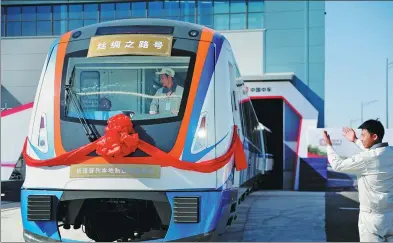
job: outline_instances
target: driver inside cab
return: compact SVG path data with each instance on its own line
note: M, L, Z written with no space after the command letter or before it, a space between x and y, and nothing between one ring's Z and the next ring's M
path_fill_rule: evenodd
M178 85L174 81L175 71L170 68L163 68L160 72L156 72L156 75L159 75L160 79L160 83L161 83L163 87L159 88L155 94L153 98L152 102L150 106L150 114L172 114L176 115L178 114L184 88Z

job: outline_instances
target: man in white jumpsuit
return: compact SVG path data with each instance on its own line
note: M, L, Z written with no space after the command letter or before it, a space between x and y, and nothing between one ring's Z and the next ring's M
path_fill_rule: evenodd
M358 179L358 186L360 209L358 225L360 242L376 242L393 241L393 147L386 143L382 143L384 132L383 125L377 120L368 120L358 128L362 130L360 142L353 129L347 128L343 129L344 136L349 140L357 145L363 151L347 159L341 159L334 150L328 134L324 131L324 139L327 145L327 151L328 159L334 171L355 174Z

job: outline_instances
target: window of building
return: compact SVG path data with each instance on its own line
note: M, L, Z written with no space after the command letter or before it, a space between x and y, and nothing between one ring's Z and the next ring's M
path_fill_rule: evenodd
M157 0L155 1L149 1L148 6L148 17L151 18L161 18L165 16L164 9L164 2L161 0L157 1Z
M53 12L54 20L68 19L68 14L67 5L56 5L54 6L53 7Z
M233 13L245 13L247 10L247 4L245 0L231 0L230 3L230 12Z
M54 28L53 34L55 35L59 35L63 34L67 32L67 21L65 20L57 20L53 22L53 30Z
M215 1L214 4L214 14L216 14L229 13L229 3L230 1L228 0L226 1Z
M178 1L168 0L166 0L164 3L164 11L167 18L170 17L178 17L180 13L180 6Z
M100 22L110 21L115 19L115 4L113 3L103 3L105 4L101 4L100 15Z
M248 5L248 12L264 12L264 3L263 1L255 0L249 0Z
M219 30L229 30L229 14L222 14L220 15L214 15L214 28L215 28Z
M68 6L68 18L71 19L82 19L83 13L83 5L81 4L73 4Z
M40 36L48 36L52 35L52 30L51 21L38 21L37 24L37 35Z
M51 6L49 5L45 5L47 6L41 5L43 6L37 6L37 35L40 36L48 36L52 35L52 28L51 21L52 17Z
M198 15L201 16L208 15L212 15L213 13L213 2L211 1L207 1L199 0L198 3Z
M37 35L36 20L36 6L25 6L21 7L22 33L23 36L35 36Z
M68 20L67 22L68 16L68 10L67 5L54 5L56 6L52 6L53 16L53 35L60 35L66 32L67 32L67 26Z
M22 36L36 36L36 22L30 21L28 22L22 22Z
M68 31L82 27L83 27L83 5L81 4L72 4L74 5L69 5L68 12Z
M35 21L36 19L36 6L26 6L22 7L22 21Z
M246 25L247 23L246 18L246 14L231 14L230 17L230 29L233 30L246 29Z
M183 0L185 1L180 1L180 13L179 20L192 23L196 23L195 14L196 14L196 10L195 1L191 0Z
M4 7L1 7L1 36L5 36L5 18L4 11Z
M37 20L40 21L50 21L52 17L51 8L51 6L37 6Z
M133 1L132 4L132 17L135 18L141 18L146 17L146 1Z
M21 19L21 8L19 7L8 7L7 10L7 21L20 21Z
M263 13L248 13L248 29L258 29L263 28L264 22Z
M116 9L115 18L118 19L126 19L131 17L131 4L129 3L116 3Z
M2 14L1 23L2 30L1 35L6 37L21 36L55 36L63 34L74 29L93 24L117 19L138 18L162 18L197 23L218 30L229 30L252 29L263 28L264 0L178 0L135 0L127 2L110 2L100 3L100 1L83 4L78 3L45 5L36 5L16 6L10 5L1 7Z
M85 26L93 24L98 23L99 16L98 5L99 4L84 4L83 9L84 7L83 14L83 26Z

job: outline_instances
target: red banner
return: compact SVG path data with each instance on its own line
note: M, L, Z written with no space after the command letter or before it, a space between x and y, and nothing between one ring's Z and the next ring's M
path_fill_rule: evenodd
M234 132L231 145L228 151L223 155L215 159L205 161L198 163L193 163L177 159L140 139L138 135L133 128L132 122L126 115L120 114L109 118L105 135L93 142L48 160L37 160L27 155L27 137L23 149L23 155L27 165L34 167L72 165L72 164L95 163L87 161L98 157L87 156L95 150L107 163L116 164L147 164L154 165L169 166L180 169L208 173L216 171L228 164L233 155L234 156L236 169L239 171L247 168L247 163L242 144L237 132L237 125L234 126ZM124 157L136 151L138 148L151 157Z

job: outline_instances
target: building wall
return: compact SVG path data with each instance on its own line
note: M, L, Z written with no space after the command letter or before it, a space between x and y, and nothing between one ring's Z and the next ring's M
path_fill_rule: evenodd
M320 113L318 127L324 126L324 116L325 70L325 1L265 1L264 22L266 46L264 64L265 72L294 72L301 82L298 87L306 98L318 109Z
M237 31L220 31L229 41L241 73L241 75L263 75L264 37L264 30L241 30ZM243 41L247 39L247 42Z
M240 70L243 75L257 75L261 73L294 72L299 79L294 83L303 94L320 112L318 127L322 127L324 123L324 94L325 86L324 82L325 72L325 1L265 1L263 6L247 7L240 3L213 6L209 1L199 1L197 4L183 8L180 4L179 13L184 14L188 11L195 13L189 21L197 23L201 21L200 14L201 9L208 9L210 14L214 14L213 22L205 23L221 31L230 41L234 49L234 53L239 62ZM7 108L33 101L43 62L54 36L49 37L38 37L2 38L1 43L1 73L2 89L1 96L2 108L7 101ZM5 4L23 4L29 1L8 0ZM149 3L142 12L148 15L153 12L148 9L153 7ZM227 30L233 28L258 28L258 30ZM96 22L104 21L99 13ZM73 2L95 2L91 1L68 1ZM261 21L256 21L256 17L262 17ZM83 24L91 23L84 19ZM8 18L2 17L2 23ZM53 3L60 3L60 1L53 1ZM66 26L71 27L71 22ZM51 10L55 10L53 5ZM235 10L236 14L231 13Z
M38 84L42 69L45 59L51 45L55 38L31 38L27 39L23 38L13 38L9 39L2 39L1 42L1 99L1 107L14 107L18 105L33 102L35 94L36 88Z

